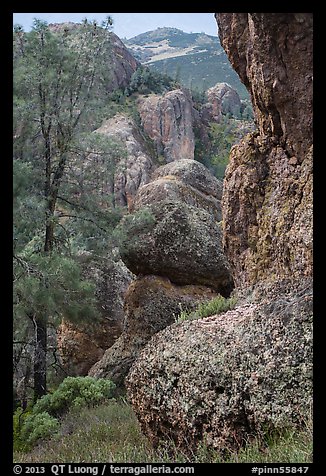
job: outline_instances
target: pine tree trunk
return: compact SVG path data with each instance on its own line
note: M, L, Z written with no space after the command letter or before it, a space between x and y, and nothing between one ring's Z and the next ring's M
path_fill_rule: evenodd
M45 318L37 319L37 317L34 321L35 331L35 342L34 365L34 403L40 398L47 393L47 378L46 366L47 344L47 327Z

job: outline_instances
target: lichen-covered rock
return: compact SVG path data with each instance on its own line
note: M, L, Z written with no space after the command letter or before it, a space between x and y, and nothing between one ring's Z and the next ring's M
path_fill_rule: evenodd
M153 274L167 277L173 282L179 284L199 284L212 287L223 295L229 295L233 287L233 283L222 247L221 240L221 228L212 215L203 209L188 205L182 202L164 200L144 208L149 215L149 220L138 219L136 214L125 217L121 223L121 227L125 234L125 238L121 244L120 251L122 259L130 270L135 274Z
M170 162L181 159L194 159L195 140L193 129L193 121L194 109L190 95L185 92L185 90L177 89L166 93L162 96L158 95L151 95L147 98L140 100L138 106L142 124L144 130L154 142L158 154L164 157L166 162Z
M97 309L100 316L92 323L74 323L64 319L57 331L57 344L62 366L69 375L86 375L92 365L102 357L106 349L111 346L119 337L123 331L124 313L123 309L124 301L124 294L134 277L121 260L114 260L109 257L101 258L101 263L89 253L82 253L79 258L82 268L83 279L88 279L95 283L95 294L97 301Z
M312 50L312 13L222 13L217 16L221 43L228 55L233 66L250 92L258 131L245 139L232 149L224 183L223 207L224 243L227 256L231 265L236 285L243 286L265 279L274 279L279 276L291 276L312 275Z
M296 157L289 158L284 149L267 136L263 138L254 132L232 149L231 159L225 175L223 202L223 241L235 281L237 286L246 286L264 280L276 279L281 276L312 276L313 235L312 233L313 201L312 149L298 164Z
M152 179L162 178L168 176L173 176L184 183L196 189L205 194L213 197L219 200L222 198L222 191L223 187L222 182L215 177L203 164L195 160L181 159L172 163L164 165L156 169L152 175Z
M217 178L213 176L205 166L194 160L182 159L157 168L152 176L152 181L140 188L137 193L130 207L130 211L134 211L139 210L151 204L157 203L166 200L181 202L207 211L213 216L216 221L221 221L222 216L220 200L222 193L222 184Z
M162 439L172 439L185 450L195 450L198 443L204 442L210 447L219 451L238 448L249 435L254 435L269 428L284 428L288 425L300 426L311 410L312 398L312 294L311 281L301 281L285 286L281 283L251 294L234 309L223 314L172 325L154 336L133 365L126 379L127 392L143 431L155 445Z
M124 309L125 316L123 333L115 343L108 349L100 360L89 370L89 375L99 378L109 378L117 384L122 385L125 377L140 351L155 333L160 331L174 322L181 311L194 309L201 301L208 301L217 296L213 290L204 286L189 285L179 286L172 283L166 278L155 276L144 276L131 283L126 293Z
M103 123L95 132L118 141L125 146L127 155L120 160L116 167L113 191L116 204L122 206L129 205L132 199L140 186L148 182L153 168L153 162L146 143L137 126L131 118L123 114L117 114Z

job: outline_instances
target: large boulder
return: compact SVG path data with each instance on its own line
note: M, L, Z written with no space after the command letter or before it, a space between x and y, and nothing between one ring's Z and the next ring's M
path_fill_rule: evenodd
M216 221L221 221L222 216L220 200L222 195L222 184L217 178L213 176L205 166L194 160L182 159L160 167L152 174L152 181L140 188L137 193L130 207L130 211L134 211L139 210L151 204L157 203L166 200L181 202L207 211L213 216Z
M233 286L227 262L222 247L222 233L221 226L210 213L203 209L195 207L179 201L164 200L142 209L139 213L124 217L121 223L121 227L124 233L120 248L121 258L129 269L135 274L153 274L167 277L173 282L179 284L198 284L213 287L217 292L228 296ZM145 210L147 214L142 219Z
M166 93L162 96L153 94L148 97L140 100L138 106L142 124L144 130L154 142L158 155L163 156L166 162L170 162L181 159L194 159L195 141L193 129L194 115L194 110L191 97L185 90L177 89Z
M269 429L285 429L287 425L299 427L310 414L312 402L312 293L311 282L301 282L285 287L280 283L268 289L264 286L259 293L255 292L239 303L235 309L219 315L172 325L154 336L131 368L126 380L128 395L143 431L155 445L162 439L172 439L185 451L195 451L198 444L203 442L209 447L219 451L237 449L251 435L259 434Z
M207 301L217 296L212 289L202 286L191 285L179 286L172 283L167 278L155 276L144 276L135 280L129 287L126 294L124 308L125 316L123 333L115 343L108 349L100 360L89 370L89 375L99 378L109 378L119 385L123 385L124 379L134 361L142 349L154 334L174 323L178 315L183 311L193 310L200 302Z

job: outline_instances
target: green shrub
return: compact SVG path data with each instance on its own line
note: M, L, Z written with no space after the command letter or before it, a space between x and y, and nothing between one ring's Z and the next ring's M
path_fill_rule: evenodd
M93 406L100 404L113 397L113 393L115 388L115 384L109 380L103 379L97 379L88 376L86 377L68 377L62 382L54 393L43 396L35 405L33 409L33 414L38 414L43 412L47 412L51 415L55 416L59 416L65 413L72 407Z
M187 320L193 320L210 316L222 313L234 308L237 302L236 298L225 298L220 295L215 298L207 302L202 303L198 306L196 310L190 312L184 311L178 316L177 321L178 323Z
M14 447L15 451L28 451L38 440L50 437L56 434L60 428L60 423L58 419L73 408L92 407L106 402L114 396L115 384L109 380L103 379L96 379L88 376L86 377L67 377L52 394L47 394L37 401L31 412L25 412L21 409L17 410L14 415Z
M52 436L58 432L60 427L60 424L58 420L50 415L46 411L41 413L29 415L25 420L24 424L21 431L21 438L25 441L27 445L33 446L38 440L46 438Z

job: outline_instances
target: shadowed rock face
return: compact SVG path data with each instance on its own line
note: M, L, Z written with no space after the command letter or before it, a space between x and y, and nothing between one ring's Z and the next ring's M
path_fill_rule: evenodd
M59 327L57 333L57 341L61 364L69 376L86 375L89 370L103 355L106 349L112 345L122 333L124 317L123 307L124 303L124 295L133 277L132 273L126 268L121 260L113 261L110 257L102 258L100 262L89 253L84 253L79 257L85 279L90 279L96 284L95 293L99 315L98 319L91 323L74 323L64 320Z
M206 301L216 297L216 293L211 289L204 286L189 285L179 286L172 283L167 278L155 276L145 276L138 278L130 285L126 294L124 308L125 316L123 333L112 347L108 349L100 360L89 370L89 375L99 378L108 378L112 380L118 385L123 385L125 376L142 349L155 333L174 323L181 311L192 310L201 302Z
M126 382L128 394L144 432L156 444L161 439L172 439L186 451L195 449L198 443L204 441L207 445L220 451L237 448L251 435L290 425L297 427L309 416L312 397L312 109L312 14L280 13L222 13L217 15L221 41L235 69L251 93L258 132L250 134L232 149L223 189L223 224L224 246L231 266L239 301L235 309L222 314L171 326L153 337L132 367Z
M223 13L217 16L220 38L234 68L250 92L258 130L232 149L224 183L223 210L224 234L224 246L233 271L235 281L238 286L245 286L263 279L271 279L282 275L289 276L312 275L312 14L282 13L243 13L239 14Z

